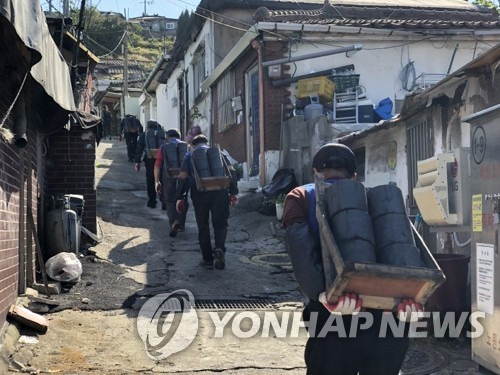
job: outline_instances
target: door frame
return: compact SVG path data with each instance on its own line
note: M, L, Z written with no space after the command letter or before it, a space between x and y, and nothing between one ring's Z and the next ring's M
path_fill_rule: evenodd
M251 133L252 125L252 87L251 76L256 73L258 74L258 64L256 63L249 68L245 73L245 106L246 110L245 121L246 127L245 131L246 141L246 150L247 166L248 174L249 176L253 167L253 161L254 157L253 152L253 134Z

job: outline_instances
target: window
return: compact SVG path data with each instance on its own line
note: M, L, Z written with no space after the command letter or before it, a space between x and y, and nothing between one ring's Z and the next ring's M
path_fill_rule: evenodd
M217 84L218 112L218 123L219 133L225 129L230 125L236 123L235 117L235 113L232 106L232 99L235 95L235 91L234 72L229 70L224 76Z
M356 166L357 166L356 170L357 176L356 180L359 182L365 182L365 156L366 154L365 147L364 147L353 150L354 153L356 161Z
M196 98L200 93L201 84L204 80L206 76L205 65L205 52L203 51L199 53L199 54L196 60L192 66L193 68L193 97Z
M410 208L416 208L416 203L413 197L413 189L415 186L418 179L418 175L417 162L432 157L434 154L433 144L434 144L432 123L430 117L424 116L413 123L409 123L407 127L407 150L406 148L408 167L408 189Z
M175 29L175 23L166 23L166 28L167 30L171 30Z

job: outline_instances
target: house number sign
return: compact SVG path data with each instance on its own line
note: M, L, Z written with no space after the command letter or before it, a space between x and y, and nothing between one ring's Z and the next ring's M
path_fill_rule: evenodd
M486 137L484 129L482 126L479 126L474 129L472 140L472 153L474 160L477 164L481 164L484 159L486 152Z

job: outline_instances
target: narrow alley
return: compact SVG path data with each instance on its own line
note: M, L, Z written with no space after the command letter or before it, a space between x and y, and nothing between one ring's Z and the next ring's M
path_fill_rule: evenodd
M242 198L239 207L231 212L228 246L227 266L224 271L206 270L197 265L200 258L193 212L189 211L186 231L173 238L169 238L165 212L159 208L151 209L146 206L144 170L137 174L126 159L124 142L103 141L97 150L98 215L103 241L92 249L96 254L82 258L84 272L81 281L54 298L61 303L48 314L50 326L46 335L40 335L38 344L20 344L13 358L24 372L48 374L216 373L239 374L305 374L303 355L306 337L303 329L297 337L276 338L272 336L241 339L226 330L223 338L215 338L210 312L236 311L245 303L261 303L244 311L254 311L260 316L267 311L301 313L302 299L284 248L282 232L275 218L257 214L258 198ZM149 358L137 331L136 320L141 306L151 297L161 293L168 293L185 288L192 292L198 304L199 331L193 343L186 350L159 361ZM439 374L477 374L464 338L439 343L416 339L408 352L403 371L407 375Z

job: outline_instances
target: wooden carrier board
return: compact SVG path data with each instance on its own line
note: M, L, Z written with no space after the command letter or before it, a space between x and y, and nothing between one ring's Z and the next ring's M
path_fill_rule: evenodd
M420 251L422 259L427 268L405 267L371 263L344 263L326 218L325 210L322 204L316 204L316 214L319 224L323 263L327 288L327 300L333 302L345 292L358 294L363 301L363 307L386 310L391 310L404 298L412 298L418 303L424 305L437 288L445 281L445 277L420 235L410 221L416 244Z
M160 149L154 148L150 149L148 149L147 152L147 157L150 158L156 158L157 156L158 150Z
M198 173L196 166L192 159L192 164L196 185L197 190L202 192L209 191L213 191L222 190L228 188L230 184L231 178L229 177L230 173L227 166L225 162L224 163L225 170L227 175L219 177L207 177L201 178Z

